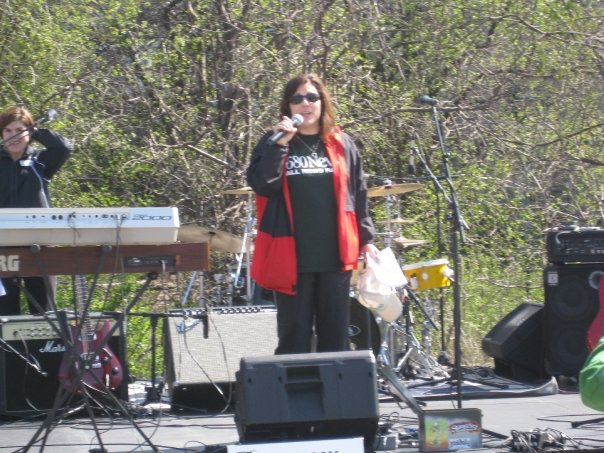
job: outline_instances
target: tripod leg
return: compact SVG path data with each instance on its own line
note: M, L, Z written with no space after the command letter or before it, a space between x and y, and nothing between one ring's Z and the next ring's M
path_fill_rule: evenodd
M151 385L146 388L147 393L145 401L143 405L154 403L158 403L161 401L160 392L156 385L156 333L158 321L157 317L152 316L150 319L151 327Z
M447 378L448 374L440 367L436 360L423 351L419 343L413 334L401 333L407 343L406 352L397 363L394 369L398 373L406 377L422 379L431 381L437 378Z
M391 361L394 365L394 371L402 376L433 380L436 376L441 377L447 377L447 373L442 369L435 359L429 355L429 351L425 351L415 336L413 327L414 323L408 300L404 298L403 309L403 319L405 324L401 325L399 321L390 324L388 331L389 351L393 358ZM427 324L425 329L429 328Z
M68 362L65 370L68 375L67 384L60 388L51 411L46 418L44 422L36 432L26 447L18 452L26 452L41 439L42 443L41 451L43 451L49 434L65 414L57 415L61 407L71 402L75 395L81 395L83 402L82 407L86 409L93 424L98 441L101 447L101 451L106 451L103 446L101 436L95 421L91 403L94 400L90 392L96 390L100 396L109 398L120 412L126 416L153 452L160 451L134 420L132 416L117 397L110 391L103 379L91 369L87 368L80 360L81 356L75 345L64 312L58 313L59 322L58 322L66 350L65 355ZM102 335L103 340L95 344L96 348L92 353L87 353L87 357L96 357L122 321L125 313L122 313L115 325ZM146 281L139 289L136 295L128 305L125 312L129 311L139 298L152 280L157 277L155 273L149 273ZM76 330L81 331L81 326ZM44 437L40 437L44 431Z
M406 402L409 407L417 414L422 413L422 409L419 403L407 389L401 381L396 373L389 364L388 353L388 338L391 332L392 324L385 324L384 328L383 339L377 359L377 366L378 374L386 381L391 392L402 401Z
M402 401L403 401L418 415L424 412L420 404L407 389L390 366L378 360L378 372L388 384L391 391L394 394Z

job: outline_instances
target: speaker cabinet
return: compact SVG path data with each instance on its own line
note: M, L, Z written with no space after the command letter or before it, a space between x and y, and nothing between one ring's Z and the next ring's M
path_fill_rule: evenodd
M174 410L200 409L213 410L221 410L232 403L232 394L235 384L235 375L242 357L274 354L277 344L276 310L272 307L258 306L215 308L207 311L207 316L196 319L180 315L176 312L166 319L164 337L164 354L167 384Z
M547 266L544 270L544 288L545 292L544 323L545 369L551 376L577 376L588 354L587 343L587 331L599 308L599 294L598 290L599 278L604 272L604 263L592 263L588 264L564 264Z
M58 374L64 354L65 348L61 339L52 328L49 322L40 316L18 315L0 317L0 414L10 416L27 416L38 415L52 408L60 386ZM114 395L124 401L128 401L128 372L123 331L121 324L107 343L111 351L118 359L121 365L124 377L121 384L113 391ZM91 321L90 326L94 331L96 319L109 319L112 327L117 321L114 317L91 312L90 317ZM75 407L82 401L79 397L73 397L69 407ZM71 314L67 319L74 320ZM50 320L57 321L52 315Z
M237 378L237 391L235 419L241 440L247 442L269 441L289 439L364 437L366 447L371 447L376 434L379 415L375 358L370 351L347 351L348 352L280 355L267 357L246 357L242 359Z
M489 333L482 339L482 349L489 356L495 359L495 370L496 374L520 380L527 380L542 378L544 374L544 363L542 317L543 305L534 303L522 303L509 313L491 329Z

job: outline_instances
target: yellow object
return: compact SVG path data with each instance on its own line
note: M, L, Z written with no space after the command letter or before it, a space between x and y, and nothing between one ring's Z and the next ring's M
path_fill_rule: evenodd
M436 260L426 261L403 266L402 270L407 279L412 290L418 291L451 286L452 282L453 271L448 266L448 260L444 259L438 259Z

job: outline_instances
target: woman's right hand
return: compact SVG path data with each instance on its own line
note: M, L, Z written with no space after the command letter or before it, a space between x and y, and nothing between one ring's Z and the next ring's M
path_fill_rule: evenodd
M294 125L293 121L287 116L283 116L280 122L276 126L273 132L283 131L287 133L276 142L276 143L282 146L287 146L298 130Z

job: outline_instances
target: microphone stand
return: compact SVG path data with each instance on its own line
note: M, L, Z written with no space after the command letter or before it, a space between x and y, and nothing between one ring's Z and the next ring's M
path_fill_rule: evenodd
M20 161L20 166L30 168L33 173L36 177L39 183L38 197L42 208L49 208L50 206L46 194L44 190L44 180L37 170L35 164L37 160L37 155L33 154L28 159Z
M189 318L194 319L201 319L204 325L204 335L207 339L206 330L207 332L207 314L205 310L181 310L181 311L157 313L153 312L129 312L130 316L137 316L150 318L151 332L151 384L145 388L146 392L146 396L145 401L141 404L144 406L152 404L161 403L161 396L165 383L163 381L156 384L157 378L157 372L156 355L157 347L156 334L158 322L160 318L164 320L169 317L182 317L183 321L182 325L184 325L184 320Z
M454 307L453 318L455 335L454 344L454 374L457 386L457 403L458 409L462 407L461 345L461 263L460 244L465 242L464 230L467 226L461 214L459 204L457 200L456 193L449 167L449 160L450 154L446 146L438 116L438 102L430 98L431 112L432 119L437 133L438 140L442 153L443 167L445 179L448 187L448 194L445 190L438 179L434 177L432 178L436 187L441 191L447 203L451 210L451 252L453 263L454 276L453 280L454 298Z
M445 334L444 291L442 287L440 290L438 303L439 305L439 314L441 326L440 331L440 345L441 347L437 362L442 365L449 364L449 360L446 348ZM431 180L434 184L436 192L441 191L447 201L447 196L439 180L445 178L434 175L422 153L413 144L411 150L413 156L417 156L428 173L428 177L417 177L417 179ZM438 250L438 256L442 256L445 252L445 248L443 242L443 236L441 216L441 204L440 197L437 196L435 213L436 221L437 244ZM421 142L416 133L416 139L420 144Z

